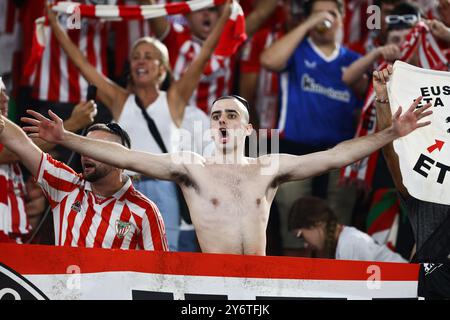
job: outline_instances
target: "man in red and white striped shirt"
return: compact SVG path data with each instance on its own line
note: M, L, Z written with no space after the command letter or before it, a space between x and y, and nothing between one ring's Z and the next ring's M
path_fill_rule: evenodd
M21 169L17 163L7 161L0 155L0 186L0 242L19 242L22 235L28 234L30 230L30 226L26 215L24 199L25 193L25 186ZM0 115L8 115L8 106L9 98L6 93L5 85L0 76ZM4 154L4 146L0 142L0 154Z
M22 171L19 165L17 156L1 144L0 145L0 234L0 242L23 242L29 234L31 229L26 210L27 198L26 190ZM77 131L91 124L96 113L96 105L92 102L81 103L76 106L72 112L70 118L64 122L70 127L69 131ZM9 98L6 92L5 84L0 76L0 113L6 117L8 113L8 106ZM43 150L50 151L54 146L41 140L36 142L37 146Z
M123 174L122 170L82 156L83 174L78 174L65 164L55 160L49 155L41 151L25 134L22 130L3 116L0 120L0 140L7 148L16 153L30 172L36 177L52 207L54 218L55 244L67 246L127 249L138 249L167 251L168 248L163 221L158 209L153 202L134 189L129 177ZM117 124L95 124L88 129L88 137L120 143L125 146L130 147L129 136Z
M18 163L12 163L10 164L4 164L0 165L0 232L10 241L20 241L21 236L29 233L30 227L25 210L25 201L24 203L25 190L22 172ZM4 148L0 145L0 149Z

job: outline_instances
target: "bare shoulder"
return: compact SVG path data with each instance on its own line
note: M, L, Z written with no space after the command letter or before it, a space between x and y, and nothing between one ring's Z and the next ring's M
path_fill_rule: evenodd
M273 164L278 164L283 155L278 153L276 154L269 154L261 156L257 158L256 157L257 164L261 166L262 168L265 167L269 167L275 165Z
M190 151L179 151L181 152L176 152L171 154L172 160L174 163L183 165L187 167L190 166L199 166L204 167L207 163L207 159L201 155L197 153Z
M265 176L269 176L276 177L280 172L280 154L267 154L256 158L257 163L260 169L261 175Z

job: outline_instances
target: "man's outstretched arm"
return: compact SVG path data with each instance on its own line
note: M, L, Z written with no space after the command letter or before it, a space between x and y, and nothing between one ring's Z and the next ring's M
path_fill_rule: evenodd
M75 106L71 114L70 118L64 121L64 126L68 131L75 132L84 128L88 126L93 123L95 115L97 114L97 109L96 104L92 101L88 101L86 102L81 102ZM0 153L0 164L8 164L13 162L20 161L19 157L9 149L5 148ZM56 146L41 139L32 139L33 143L38 147L44 152L49 152Z
M42 155L42 152L27 136L23 130L15 124L0 114L0 143L17 155L19 159L25 166L29 170L32 175L36 177L38 172L41 159Z
M401 115L401 106L393 117L391 126L374 134L345 141L328 150L303 156L279 155L279 171L278 175L284 177L284 181L298 180L318 175L327 171L334 169L338 169L355 162L369 155L397 138L405 136L416 129L430 124L430 120L419 124L419 120L431 114L433 111L425 111L432 106L428 104L416 110L422 98L420 97L415 101L405 113Z
M114 166L120 168L131 170L153 178L167 180L174 180L181 174L185 174L185 168L182 161L175 161L181 159L175 154L153 154L145 152L130 150L117 143L92 139L74 134L65 130L61 119L50 110L49 115L52 119L48 119L35 111L30 110L26 111L36 119L22 117L22 121L32 126L24 127L24 130L31 133L29 137L35 137L40 138L52 143L60 144L79 153L90 157L94 159ZM189 154L194 158L195 154Z

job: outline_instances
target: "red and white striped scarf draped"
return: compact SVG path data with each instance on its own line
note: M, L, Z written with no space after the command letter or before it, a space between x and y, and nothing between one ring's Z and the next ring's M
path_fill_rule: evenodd
M125 20L145 20L169 15L180 14L184 14L203 9L223 4L228 0L192 0L194 1L149 5L92 5L77 3L66 1L62 1L53 6L52 10L58 13L69 14L80 14L81 17L101 19L110 21Z
M99 19L107 21L130 20L145 20L169 15L184 14L223 4L228 0L193 0L193 1L174 3L151 5L88 5L79 3L62 1L55 4L52 8L53 11L64 14L73 15L77 18L88 18ZM237 1L233 1L231 15L224 27L218 44L214 52L217 56L230 56L236 53L237 49L247 38L245 31L245 18L242 9ZM41 58L45 47L45 28L48 28L48 24L47 19L40 18L36 20L35 32L32 45L32 54L29 58L24 71L27 76L31 75L35 67Z
M449 70L450 66L448 61L437 44L425 23L419 22L410 32L401 48L401 61L408 61L411 57L418 45L419 67L437 70ZM379 154L378 150L369 156L357 162L342 168L340 182L345 184L350 183L355 183L369 189L371 188L374 175ZM372 83L370 83L363 108L359 123L357 128L356 137L362 137L377 132L376 111L374 102L375 98L375 93L373 89ZM378 71L384 69L388 64L384 62L378 67Z

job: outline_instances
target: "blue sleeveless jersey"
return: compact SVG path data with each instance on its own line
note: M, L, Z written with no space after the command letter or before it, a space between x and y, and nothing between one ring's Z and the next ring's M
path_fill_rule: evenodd
M361 107L362 101L356 98L351 89L343 83L342 78L343 70L360 57L360 55L344 47L338 47L332 57L325 57L315 46L310 39L305 39L296 49L288 61L286 68L280 78L280 117L278 126L284 138L300 143L316 146L331 146L353 137L355 132L354 115L355 109Z

